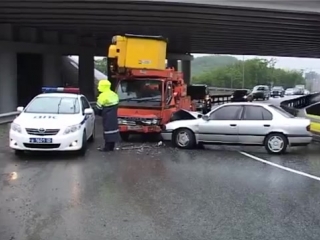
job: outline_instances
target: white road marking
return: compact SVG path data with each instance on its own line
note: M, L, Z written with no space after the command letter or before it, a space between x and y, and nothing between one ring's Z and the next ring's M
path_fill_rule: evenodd
M283 166L269 161L263 159L247 153L242 151L239 151L239 153L252 159L278 168L283 170L297 174L303 176L319 181L320 181L320 177L319 177L309 174L299 171L286 167Z

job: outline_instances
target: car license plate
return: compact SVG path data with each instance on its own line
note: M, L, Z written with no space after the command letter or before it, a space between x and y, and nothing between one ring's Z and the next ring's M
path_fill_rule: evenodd
M29 141L31 143L52 143L52 138L30 138Z
M142 128L142 126L128 126L128 130L141 130Z

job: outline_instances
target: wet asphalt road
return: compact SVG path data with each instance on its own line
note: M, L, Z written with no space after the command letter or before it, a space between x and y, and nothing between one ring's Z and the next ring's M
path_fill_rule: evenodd
M0 240L44 240L69 239L90 240L113 239L117 240L136 239L150 240L171 239L191 240L204 239L226 240L233 239L241 240L254 239L278 240L285 239L320 239L320 181L289 172L264 164L242 155L238 151L243 151L266 160L320 177L320 145L313 144L306 148L293 148L284 156L269 156L261 147L211 147L207 150L184 151L168 147L157 147L156 142L144 144L137 142L133 146L145 146L144 148L124 150L106 154L97 152L96 148L102 139L100 136L83 158L68 154L39 154L26 156L22 159L16 158L6 145L0 147ZM1 141L7 143L7 126L0 126Z

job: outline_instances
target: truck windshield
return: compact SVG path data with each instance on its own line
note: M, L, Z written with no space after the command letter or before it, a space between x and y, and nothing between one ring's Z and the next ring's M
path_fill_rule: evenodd
M162 80L146 79L124 79L126 80L121 80L117 88L117 93L119 97L119 106L135 106L140 107L138 106L151 107L160 107L162 99L163 94L162 93Z

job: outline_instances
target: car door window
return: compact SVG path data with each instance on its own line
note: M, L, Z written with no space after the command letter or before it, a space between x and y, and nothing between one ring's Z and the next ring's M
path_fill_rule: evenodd
M86 97L81 97L82 109L83 113L85 109L90 108L90 105L87 99L84 98Z
M243 120L261 120L259 121L264 120L272 120L272 115L268 110L263 107L259 106L245 106L245 108L243 116Z
M318 104L316 104L306 108L306 112L307 114L319 116L320 114L320 103Z
M224 106L211 113L209 117L210 120L238 120L240 117L242 110L242 106Z

